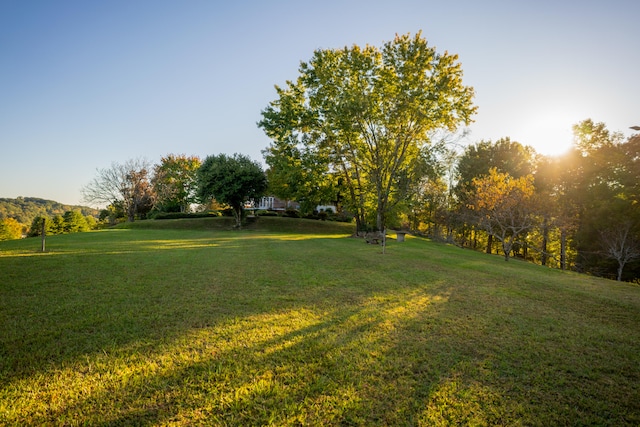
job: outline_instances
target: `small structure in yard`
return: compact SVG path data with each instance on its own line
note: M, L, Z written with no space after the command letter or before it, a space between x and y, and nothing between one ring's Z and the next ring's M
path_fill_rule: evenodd
M376 232L368 232L364 235L366 243L371 244L379 244L384 243L385 234L384 233L379 231L374 231Z
M399 242L404 242L405 240L405 235L409 233L406 231L396 231L396 240Z

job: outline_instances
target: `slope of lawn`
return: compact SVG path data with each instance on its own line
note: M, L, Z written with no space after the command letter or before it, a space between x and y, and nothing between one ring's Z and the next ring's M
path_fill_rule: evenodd
M277 218L261 218L242 231L232 231L218 219L137 222L132 228L48 237L46 253L40 253L40 239L0 242L0 425L489 425L640 425L640 287L550 269L413 238L401 243L390 240L385 250L350 237L350 225Z

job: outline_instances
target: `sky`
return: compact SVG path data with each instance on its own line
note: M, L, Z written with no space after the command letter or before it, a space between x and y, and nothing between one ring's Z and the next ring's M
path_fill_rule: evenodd
M171 0L0 0L0 198L37 197L72 205L86 205L80 190L97 175L97 170L132 159L144 159L154 164L169 153L200 156L241 153L263 163L262 151L271 142L257 126L262 110L276 97L275 86L297 78L299 63L310 59L315 50L367 44L379 47L399 34L419 32L439 52L457 53L463 70L463 84L474 87L477 112L462 145L508 137L547 155L559 154L572 144L572 125L589 118L629 137L634 132L628 127L640 124L640 2L629 0L590 1L548 0L477 1L385 0L261 1Z

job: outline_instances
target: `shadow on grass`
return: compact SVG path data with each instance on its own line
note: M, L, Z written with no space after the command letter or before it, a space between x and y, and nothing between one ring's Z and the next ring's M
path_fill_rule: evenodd
M402 325L406 313L423 319L436 318L447 295L431 295L422 291L413 291L414 302L410 302L402 292L366 298L355 305L347 304L324 309L299 307L277 312L256 314L228 320L216 326L190 330L168 342L155 346L146 354L121 352L120 357L96 355L90 363L104 368L83 369L81 373L72 367L60 374L71 382L96 376L92 391L68 396L68 401L30 419L37 423L57 421L108 425L151 424L172 422L241 425L285 424L297 422L308 425L341 425L402 424L414 416L412 389L422 381L437 379L439 371L446 372L450 362L417 376L413 368L414 360L389 356L396 346L405 346L416 336L404 337ZM412 358L428 358L429 354L414 354Z
M420 425L475 424L482 425L635 424L639 419L637 315L628 314L637 304L612 306L583 296L574 303L558 303L566 293L551 286L530 285L491 274L492 268L451 270L454 260L417 244L392 245L383 257L377 249L352 239L298 239L273 236L229 237L224 233L211 236L139 232L136 239L116 237L108 244L61 245L53 256L4 258L1 265L8 278L2 289L2 321L9 332L2 340L0 422L14 424L150 425L154 424L283 425ZM621 332L612 324L590 321L590 313L605 310L626 328Z

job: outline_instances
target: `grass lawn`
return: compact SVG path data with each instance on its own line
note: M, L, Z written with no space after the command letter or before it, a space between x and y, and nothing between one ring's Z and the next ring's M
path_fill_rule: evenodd
M261 218L243 231L229 231L224 219L145 221L120 229L48 237L46 253L40 253L40 239L0 242L0 425L358 425L541 425L640 425L640 287L536 266L409 237L404 243L390 241L385 251L349 237L349 225L278 218Z

